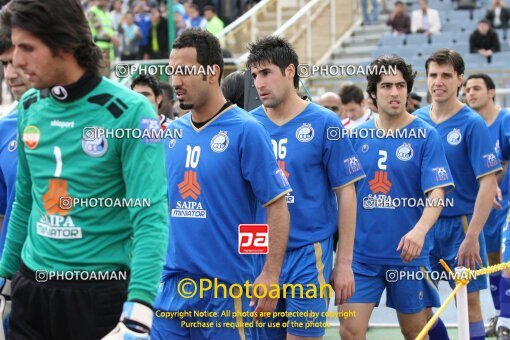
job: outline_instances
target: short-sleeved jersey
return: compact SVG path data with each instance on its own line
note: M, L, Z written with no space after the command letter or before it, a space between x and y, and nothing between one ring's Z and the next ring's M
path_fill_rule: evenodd
M243 284L247 280L252 281L255 262L254 254L240 254L238 249L239 231L239 224L255 224L255 214L258 201L267 206L290 191L289 185L273 154L269 137L266 131L251 115L236 106L230 105L198 130L191 122L191 112L171 123L168 128L182 131L182 138L169 140L166 149L170 222L169 244L164 276L180 273L190 273L201 277L216 278L226 282Z
M15 195L15 187L17 164L17 116L17 110L0 120L0 215L4 215L4 217L0 239L0 257L2 253L7 232L7 227Z
M498 157L501 157L501 149L500 132L503 121L505 116L509 114L509 111L505 109L501 109L496 119L492 124L488 126L490 136ZM502 179L499 185L502 193L503 199L501 203L504 208L508 206L508 194L509 184L508 182L510 177L508 176L509 172L507 171L504 179Z
M46 90L29 90L23 95L18 108L18 167L15 199L0 268L0 276L10 278L18 268L21 260L32 270L64 271L68 270L89 271L102 271L131 270L128 299L137 299L151 304L155 297L166 250L167 231L167 203L164 161L164 142L138 138L111 138L98 131L145 131L160 130L154 109L145 98L107 79L85 75L78 83L80 94L75 100L67 100L61 95L65 88L58 87L54 94ZM81 199L75 206L70 200Z
M328 138L328 130L333 136L332 129L344 129L340 120L334 113L314 103L309 103L301 113L288 122L281 126L276 125L267 115L262 105L251 112L258 121L262 123L271 136L273 151L293 190L286 197L291 217L291 226L288 246L289 250L324 240L333 235L338 228L338 208L334 190L355 182L364 177L361 166L348 138ZM265 221L265 209L261 208L257 212L257 219L261 222Z
M367 177L360 182L357 187L358 210L354 249L354 259L361 263L392 265L404 265L400 255L396 250L401 238L413 228L421 217L425 206L446 204L446 202L427 202L427 193L435 188L444 187L448 190L453 187L453 180L438 132L420 118L415 118L412 122L402 129L404 138L395 136L383 138L359 138L367 134L353 134L352 142ZM419 257L409 265L421 266L428 265L429 256L428 251L422 251ZM376 120L371 120L357 128L358 130L369 129L376 129ZM427 237L423 249L429 249Z
M483 119L469 107L464 106L454 115L440 124L436 124L430 117L430 105L419 109L414 113L439 131L456 188L447 194L447 198L453 198L453 206L447 206L441 211L441 216L459 216L472 214L479 187L478 179L486 175L501 171L500 163L497 156L487 127Z

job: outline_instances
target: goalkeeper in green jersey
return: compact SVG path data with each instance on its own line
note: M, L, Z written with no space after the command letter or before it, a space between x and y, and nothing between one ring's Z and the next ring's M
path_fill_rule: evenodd
M94 45L84 13L78 0L13 0L0 14L0 30L10 30L14 48L13 65L22 69L35 89L26 92L20 100L18 124L18 149L19 161L16 188L16 198L10 220L5 248L0 264L0 294L13 299L9 327L9 338L16 339L148 339L153 314L152 304L156 294L167 245L167 202L163 144L156 138L159 127L155 109L144 97L99 76L100 50Z

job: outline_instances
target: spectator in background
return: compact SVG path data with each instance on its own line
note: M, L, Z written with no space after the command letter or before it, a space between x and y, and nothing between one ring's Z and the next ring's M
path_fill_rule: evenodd
M500 44L498 35L496 31L490 27L490 23L487 19L483 19L479 21L477 29L470 35L470 53L478 53L483 56L487 58L488 62L492 61L491 60L491 56L496 52L500 52Z
M319 99L319 104L324 107L334 112L335 112L342 122L343 124L346 119L346 118L345 114L343 112L341 99L339 95L333 92L325 92Z
M150 59L168 59L169 55L168 36L168 23L166 19L162 17L159 8L151 8L151 28L148 39L149 45L149 55Z
M122 8L122 4L121 0L115 0L112 5L112 9L109 13L110 19L114 30L118 29L122 22L123 15Z
M183 18L186 14L186 11L184 5L179 2L179 0L173 0L173 11L179 13Z
M364 95L362 89L355 85L346 85L341 88L339 96L340 95L341 100L342 104L342 109L349 121L345 122L344 125L347 128L355 128L374 117L370 109L366 108Z
M139 0L138 4L135 8L134 23L141 29L143 39L139 43L139 54L138 59L149 59L149 42L148 38L151 30L151 17L149 8L145 0Z
M204 9L204 16L207 21L207 25L206 25L205 29L213 34L213 35L218 36L220 32L224 29L224 24L222 20L218 17L214 7L210 6L205 6Z
M492 7L488 10L485 18L490 22L492 28L507 28L510 18L510 11L504 4L503 0L493 0Z
M441 24L439 15L438 11L430 8L428 8L428 0L420 0L419 3L420 8L412 12L411 23L411 29L412 33L423 33L428 35L435 34L439 34L441 29Z
M205 28L207 24L207 20L201 16L198 14L200 14L198 5L194 4L190 4L187 10L187 13L189 17L186 23L188 28L192 28L197 27L204 29L206 29Z
M175 32L176 36L179 36L183 30L187 28L186 23L181 14L177 12L174 12L174 18Z
M244 107L244 92L245 74L246 70L238 70L232 73L225 77L221 84L221 89L223 94L227 100L243 109Z
M367 0L361 0L361 4L363 17L363 21L362 25L366 25L377 24L379 20L379 11L378 4L377 0L371 0L372 9L371 13L372 17L371 19L368 12L368 5Z
M162 96L162 100L159 107L158 112L159 116L164 116L173 120L179 115L174 112L173 106L175 102L174 99L174 92L172 86L166 82L161 81L160 84L161 92Z
M386 24L392 28L392 32L397 35L406 34L411 33L411 20L409 16L405 11L405 6L403 2L399 0L395 2L394 9L387 20Z
M137 60L139 56L139 43L143 38L142 33L139 27L134 24L133 16L133 12L127 12L124 16L123 21L120 26L118 31L120 40L120 56L121 60L125 61L130 60Z
M407 108L406 108L408 112L413 112L418 109L420 108L421 100L422 102L422 97L417 94L413 92L411 92L408 97L407 106Z

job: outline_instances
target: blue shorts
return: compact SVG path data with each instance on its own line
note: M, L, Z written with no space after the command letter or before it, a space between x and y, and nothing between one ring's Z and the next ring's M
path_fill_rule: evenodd
M507 205L500 210L492 210L483 229L484 239L485 237L486 248L488 253L499 253L501 248L502 230L506 223L507 217L509 210Z
M440 258L444 260L453 271L457 265L456 258L459 248L465 237L465 232L468 228L471 215L467 216L446 217L440 217L436 223L429 232L433 240L430 255L430 265L433 271L442 272L444 269L439 262ZM487 288L487 276L482 275L471 281L467 287L468 293L479 291ZM483 231L479 235L480 256L484 267L488 264L487 257L486 245ZM452 280L448 280L451 287L455 288L455 282ZM440 275L443 277L447 277L447 275Z
M245 327L252 321L252 317L242 317L241 313L245 311L254 311L249 306L249 301L244 293L239 299L227 298L213 298L213 288L205 292L202 298L197 295L188 299L181 297L178 292L178 284L182 279L191 278L199 285L200 278L190 274L184 273L168 277L162 282L154 304L155 315L151 332L151 339L159 340L176 339L220 339L231 340L258 339L257 334L253 331L254 327ZM216 317L210 315L199 315L198 312L218 313ZM182 312L181 315L170 315L164 312ZM229 283L219 282L226 285L228 294ZM234 312L241 316L234 317ZM239 291L232 294L241 295ZM223 289L218 289L220 295ZM190 291L189 287L185 289Z
M353 264L353 269L355 281L355 292L353 296L348 299L347 303L374 303L378 306L380 299L385 288L386 288L387 306L405 314L414 314L419 312L428 307L438 307L441 305L437 287L431 279L429 274L430 268L422 266L409 266L389 265L369 264L358 262L354 259Z
M321 291L320 284L330 284L333 261L333 241L331 236L329 239L302 247L297 249L287 251L282 268L282 272L280 278L280 285L287 284L299 284L303 286L303 291L307 291L308 284L316 285L317 295ZM329 290L323 289L323 297L318 296L314 298L298 297L298 292L294 298L289 296L291 292L287 290L285 299L281 298L278 303L276 311L289 313L296 312L309 312L313 311L316 317L281 317L265 319L268 323L273 322L288 322L288 328L266 328L257 329L260 339L285 339L287 333L297 336L306 337L319 337L325 334L325 327L311 327L319 324L324 325L326 322L325 312L327 312L329 303ZM309 326L301 327L292 327L293 322L301 323ZM259 257L259 268L262 268L264 257Z

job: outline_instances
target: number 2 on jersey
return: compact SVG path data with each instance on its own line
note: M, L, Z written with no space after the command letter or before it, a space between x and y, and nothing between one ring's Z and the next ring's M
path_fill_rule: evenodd
M382 170L386 170L387 169L387 165L385 163L387 160L387 151L385 150L379 150L379 155L380 157L378 161L378 168Z

